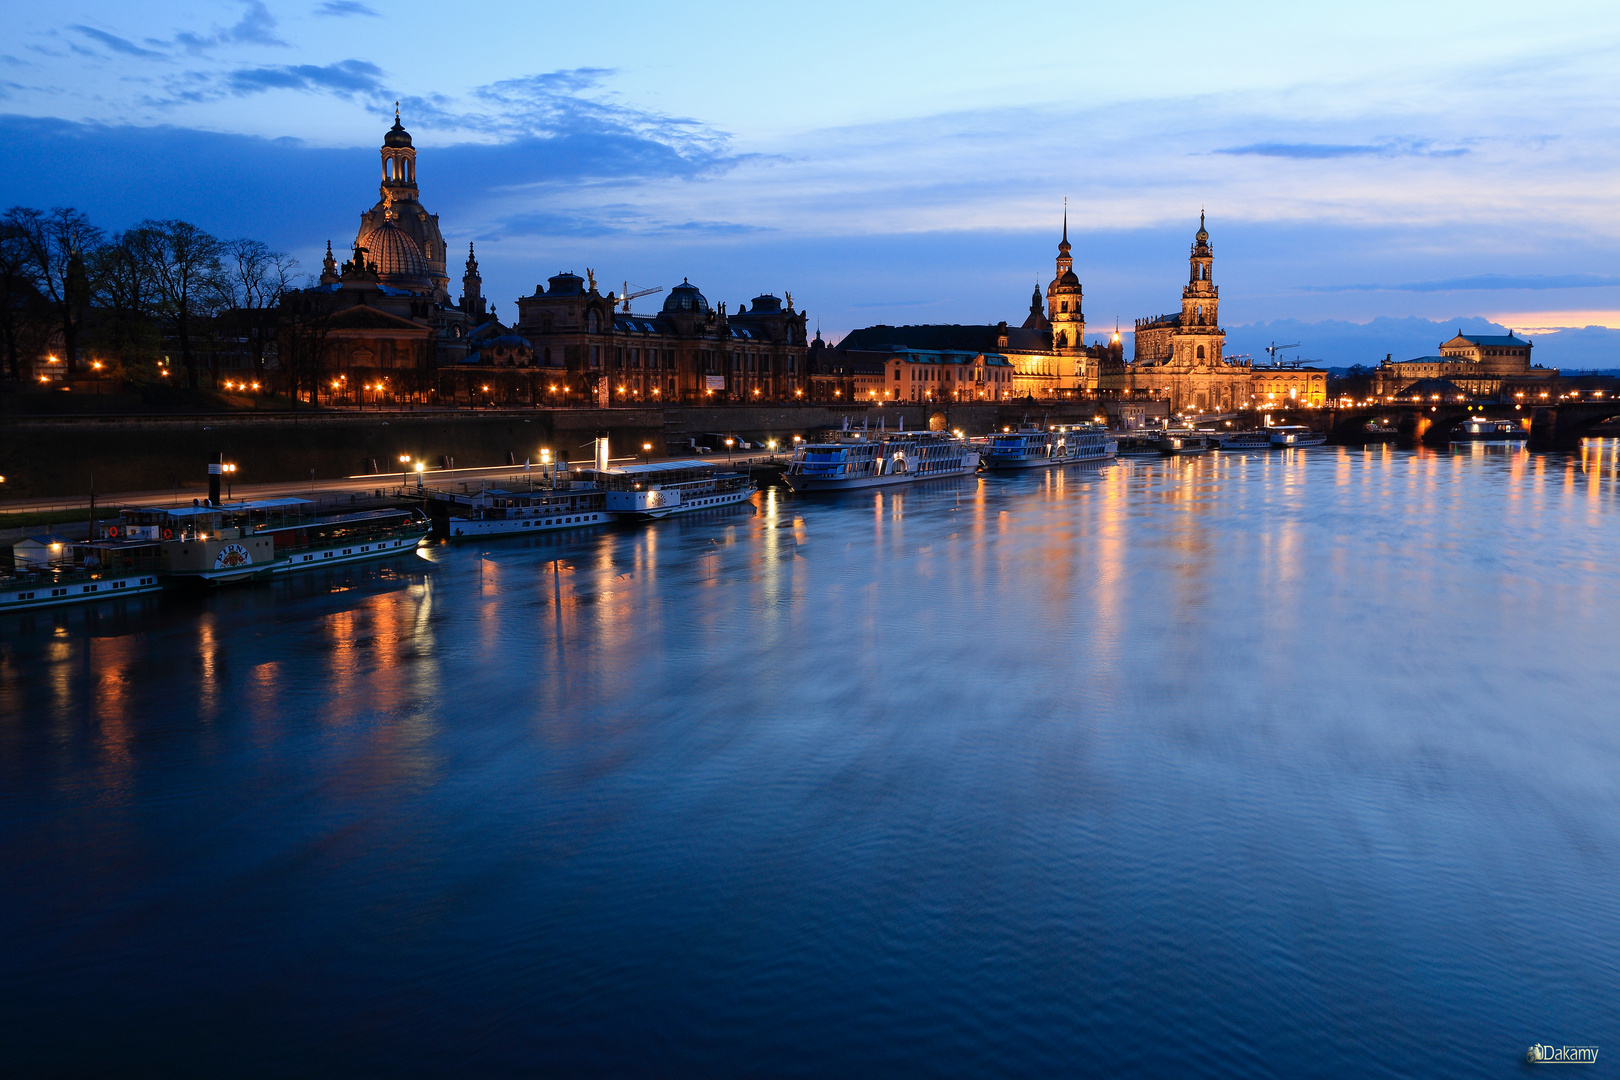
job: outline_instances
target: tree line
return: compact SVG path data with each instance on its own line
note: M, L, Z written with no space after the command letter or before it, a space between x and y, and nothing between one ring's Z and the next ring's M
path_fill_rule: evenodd
M60 206L47 211L17 206L0 215L0 345L7 377L21 379L24 359L40 356L55 340L69 375L83 375L93 363L112 368L128 379L167 370L168 357L177 352L189 389L200 389L205 366L216 388L222 350L248 351L257 378L265 383L268 355L277 342L279 314L284 299L303 284L294 281L299 266L292 257L252 238L222 239L184 220L145 220L128 229L108 234L77 209Z

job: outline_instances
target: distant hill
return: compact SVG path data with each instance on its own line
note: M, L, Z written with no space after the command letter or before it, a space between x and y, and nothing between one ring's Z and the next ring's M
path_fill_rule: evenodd
M1336 321L1311 323L1287 320L1228 327L1227 354L1247 353L1262 363L1268 359L1264 350L1272 341L1282 344L1299 342L1302 347L1281 353L1284 358L1309 361L1325 367L1347 367L1354 364L1375 365L1389 353L1397 361L1437 353L1439 344L1461 332L1470 333L1505 334L1509 328L1478 317L1434 321L1417 318L1400 319L1383 317L1364 324ZM1534 343L1533 362L1550 367L1591 370L1620 369L1620 330L1597 326L1524 336Z

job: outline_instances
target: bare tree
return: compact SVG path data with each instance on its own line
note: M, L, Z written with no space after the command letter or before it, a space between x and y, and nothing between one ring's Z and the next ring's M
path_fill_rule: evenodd
M276 336L277 318L284 297L293 287L293 279L298 262L286 253L274 251L259 240L242 238L224 242L221 260L222 267L216 283L221 305L228 310L235 327L244 337L253 361L255 374L262 383L266 378L266 355Z
M208 314L219 295L217 280L222 271L221 258L224 246L219 239L192 224L177 220L147 220L125 234L152 284L156 314L175 337L187 375L188 389L199 389L197 353L194 343L197 319Z
M14 230L25 254L28 271L34 286L45 301L49 303L61 325L64 353L69 372L77 373L79 369L78 343L85 312L89 305L89 288L85 259L102 244L102 231L91 224L84 214L71 208L57 207L46 213L31 208L13 207L4 216L4 222Z
M284 294L280 309L278 350L282 377L294 409L307 391L311 406L318 405L320 386L325 377L333 315L337 306L337 299L330 293L314 288L300 290L292 289Z
M117 234L97 250L88 267L98 316L93 325L91 335L95 345L115 357L127 373L129 362L139 356L154 358L158 351L158 338L154 324L155 290L144 263L140 235L131 232Z
M35 353L42 350L48 338L51 315L34 283L27 249L19 230L10 220L0 219L0 348L4 355L6 373L12 380L22 379L21 362L24 353Z

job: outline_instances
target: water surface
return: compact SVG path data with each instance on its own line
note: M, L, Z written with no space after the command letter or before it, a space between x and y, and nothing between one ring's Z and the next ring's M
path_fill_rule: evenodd
M768 490L748 506L639 527L500 541L200 597L149 597L0 621L0 1034L13 1075L1517 1076L1528 1044L1600 1044L1607 1054L1582 1076L1612 1075L1620 1038L1620 564L1615 443L1589 443L1581 455L1334 449L1091 465L809 501Z

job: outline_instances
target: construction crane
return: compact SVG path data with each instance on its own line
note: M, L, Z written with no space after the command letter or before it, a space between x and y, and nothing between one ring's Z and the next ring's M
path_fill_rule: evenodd
M1278 354L1283 351L1289 349L1298 348L1301 343L1296 343L1279 345L1274 340L1264 351L1268 354L1272 365L1275 366L1278 360Z
M623 291L621 295L622 311L626 313L630 312L630 301L645 296L655 294L663 291L663 287L655 287L640 289L632 292L631 283L625 281L623 285Z

